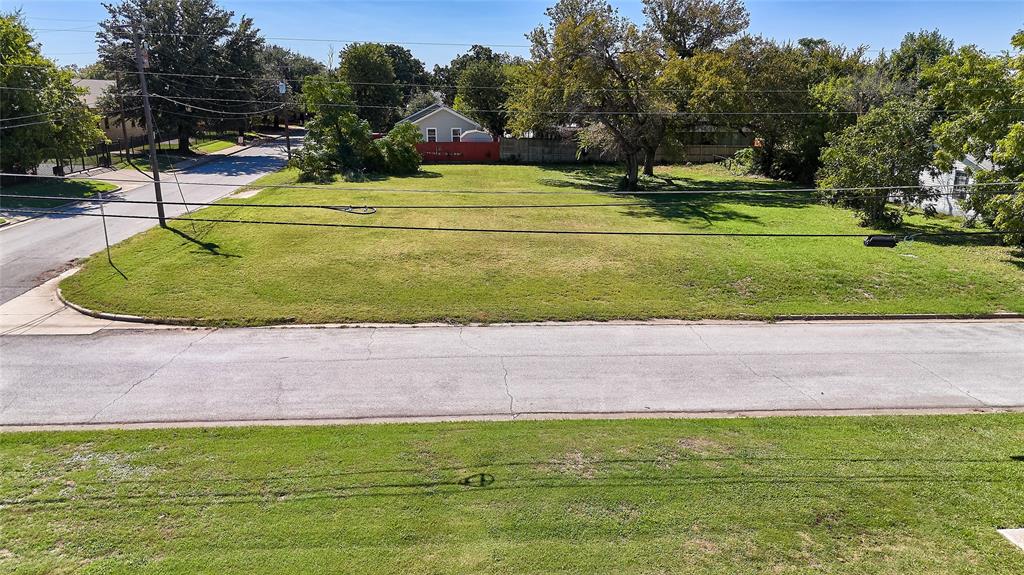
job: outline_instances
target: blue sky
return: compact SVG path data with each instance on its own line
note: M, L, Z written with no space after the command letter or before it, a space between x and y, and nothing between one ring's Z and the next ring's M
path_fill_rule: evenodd
M525 45L523 34L544 20L543 11L554 0L346 0L324 1L292 0L222 0L220 4L238 14L250 15L267 37L312 38L318 41L274 40L274 42L325 61L331 46L338 51L346 41L419 42L463 43L467 46L406 45L429 66L446 62L473 43ZM875 50L897 46L905 32L936 28L960 45L973 43L990 52L1008 48L1011 34L1024 26L1024 1L897 1L747 0L751 21L750 32L782 40L793 40L803 37L821 37L852 46L865 43ZM3 11L21 7L43 46L44 53L63 64L88 64L95 60L95 42L91 32L49 31L45 29L77 29L92 30L105 13L99 1L3 0ZM612 0L623 14L642 22L641 0ZM526 55L526 48L508 47L501 50Z

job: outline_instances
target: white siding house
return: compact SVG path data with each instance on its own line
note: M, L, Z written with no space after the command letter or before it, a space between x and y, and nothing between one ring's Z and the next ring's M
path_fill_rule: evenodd
M469 132L474 132L475 141L481 141L479 133L483 130L480 125L471 119L442 104L435 104L414 113L399 121L399 123L411 123L420 128L424 142L463 142L463 135ZM491 141L489 137L487 141Z
M969 155L963 160L955 162L952 170L934 175L926 171L920 174L920 184L930 186L937 186L939 191L945 195L922 203L923 206L933 206L938 213L961 216L965 214L959 202L970 194L970 185L976 182L972 174L975 171L992 169L991 162L979 162Z

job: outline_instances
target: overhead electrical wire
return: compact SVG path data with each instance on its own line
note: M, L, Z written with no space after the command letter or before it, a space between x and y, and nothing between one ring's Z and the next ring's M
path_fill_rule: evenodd
M204 223L222 223L260 225L274 225L307 227L405 231L422 231L503 234L549 235L618 236L661 237L731 237L756 238L862 238L870 234L801 233L680 232L668 231L590 230L554 230L532 229L433 227L372 224L351 224L327 222L265 220L247 220L220 218L202 218L166 216L165 220ZM9 208L9 212L57 215L108 217L132 219L159 220L159 216L148 216L117 214L101 214L92 212L80 213L35 209ZM1012 235L1018 232L983 231L979 232L933 232L907 234L907 237L946 237L1001 236Z
M717 189L705 190L689 188L632 191L608 189L602 190L459 190L427 189L407 189L360 187L333 188L316 185L290 184L244 185L220 182L191 182L181 181L181 185L214 186L240 188L285 189L305 189L323 192L433 193L450 194L483 194L578 195L606 194L611 196L622 195L679 195L748 194L788 193L856 192L861 191L922 189L933 188L967 188L1024 185L1024 180L1014 180L1005 182L983 182L957 185L951 184L927 184L882 186L815 188L770 188L761 190L747 189ZM72 180L79 179L74 177L39 174L0 173L0 177L6 176L32 178ZM93 176L89 179L104 182L122 182L137 183L137 180Z
M365 203L340 205L336 204L264 204L242 203L166 201L158 202L154 200L132 200L108 197L102 198L82 198L66 196L48 196L0 193L0 198L51 200L68 200L73 202L101 204L156 205L154 204L212 207L295 209L325 209L347 211L359 209L386 209L403 210L407 209L426 210L434 209L453 210L468 209L477 210L492 209L496 210L509 209L562 209L616 207L654 207L670 205L685 205L701 200L686 199L676 199L655 202L645 201L593 203L523 204L387 204ZM763 200L775 202L787 200L803 201L819 199L812 196L801 198L781 198L769 193L753 192L751 197L743 197L742 202ZM859 198L889 198L892 194L876 194L874 195L860 195ZM943 192L929 197L952 197L960 194L960 192ZM998 195L1002 192L978 191L975 195ZM706 196L716 194L681 194ZM725 194L738 196L741 194Z

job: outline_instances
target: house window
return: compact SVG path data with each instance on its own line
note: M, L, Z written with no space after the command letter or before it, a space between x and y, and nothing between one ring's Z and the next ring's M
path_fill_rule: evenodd
M426 128L426 138L427 142L437 142L437 132L436 128Z
M451 128L451 142L461 142L461 134L462 132L460 128Z
M967 196L969 181L969 176L964 170L955 170L953 183L954 185L953 193L956 198L961 199L965 199Z

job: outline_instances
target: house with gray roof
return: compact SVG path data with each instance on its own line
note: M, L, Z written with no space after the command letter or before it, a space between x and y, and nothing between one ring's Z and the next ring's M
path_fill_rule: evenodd
M423 138L423 142L430 143L471 142L493 142L493 137L482 129L479 123L449 107L438 103L422 109L402 119L398 123L411 123L419 127Z

